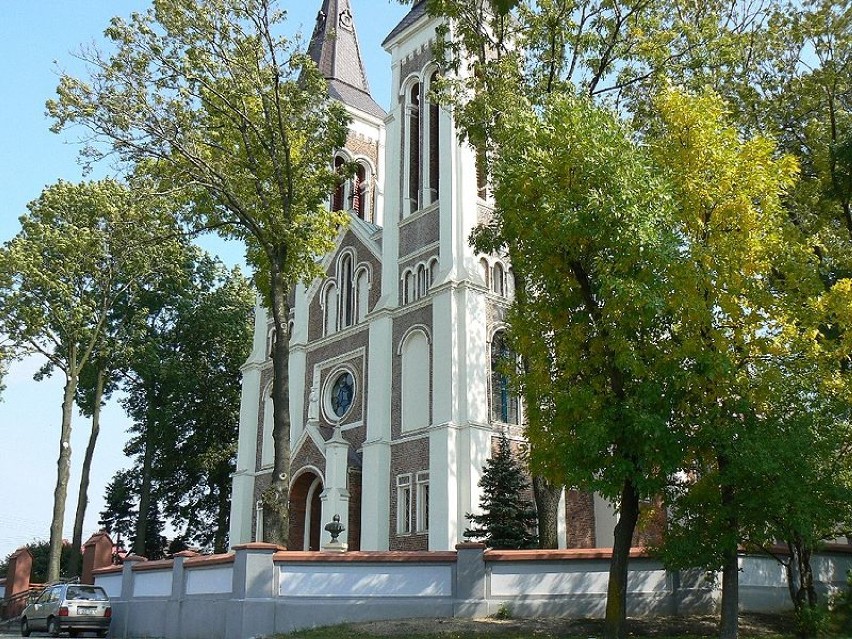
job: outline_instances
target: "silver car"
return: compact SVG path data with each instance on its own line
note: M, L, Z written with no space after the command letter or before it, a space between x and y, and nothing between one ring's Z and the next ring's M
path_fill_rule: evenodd
M100 637L106 637L111 619L111 607L109 597L101 587L74 583L64 583L49 586L40 594L36 600L24 609L21 619L21 635L26 638L34 631L47 631L52 637L58 637L60 633L67 630L72 638L83 632L94 632Z

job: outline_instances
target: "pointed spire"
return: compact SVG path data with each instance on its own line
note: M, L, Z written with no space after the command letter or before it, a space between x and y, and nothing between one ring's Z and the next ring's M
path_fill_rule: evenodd
M308 50L310 56L329 83L331 96L346 104L383 118L385 111L372 100L359 45L354 20L349 0L323 0L322 7L317 16L317 20Z

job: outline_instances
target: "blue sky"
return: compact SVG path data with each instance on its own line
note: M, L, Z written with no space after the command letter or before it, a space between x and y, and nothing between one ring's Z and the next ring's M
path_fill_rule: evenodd
M6 88L0 97L0 242L10 240L19 230L18 218L44 187L60 179L75 181L83 179L73 132L65 136L50 133L50 121L44 114L44 102L53 96L60 71L80 75L83 69L72 53L82 45L100 41L110 17L147 9L150 0L4 0L0 32L0 75ZM31 380L41 361L31 359L14 365L7 379L7 388L0 402L0 559L32 539L48 539L56 472L62 380L55 377L39 383ZM361 47L374 98L385 107L389 104L390 59L379 44L408 10L393 0L351 0ZM115 471L127 465L122 453L128 421L117 404L105 408L99 445L94 461L84 539L96 529L104 488ZM86 419L76 416L72 441L72 475L67 506L65 534L70 539L80 467L89 427ZM288 33L299 31L308 39L322 0L278 0L288 12ZM241 263L241 247L214 241L207 244L228 263ZM95 178L110 173L107 167L96 169Z

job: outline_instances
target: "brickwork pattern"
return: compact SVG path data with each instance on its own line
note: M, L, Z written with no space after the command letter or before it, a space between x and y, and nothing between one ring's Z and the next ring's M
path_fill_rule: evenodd
M371 280L368 305L368 310L373 310L381 295L381 274L382 270L381 261L371 250L367 248L355 234L350 230L343 237L326 271L325 279L313 289L313 296L308 302L308 341L311 343L324 338L324 315L322 295L325 283L329 279L336 277L337 273L337 257L344 249L351 248L355 253L353 274L363 265L369 265L371 272Z
M350 468L348 475L349 505L349 529L347 535L349 551L360 551L361 529L362 484L362 474L360 471Z
M391 452L390 501L389 534L389 549L411 551L428 550L428 534L417 534L416 532L406 535L397 535L397 476L404 474L411 474L412 501L413 505L412 510L411 530L414 532L417 506L416 501L416 487L415 480L417 472L429 470L429 438L425 436L418 439L392 444Z
M255 471L260 471L262 468L262 451L264 431L265 407L267 394L269 391L268 387L272 380L271 359L268 366L265 366L261 372L260 385L260 391L261 395L258 399L259 405L258 414L256 448Z
M425 247L440 242L440 212L439 207L434 207L399 226L399 257L405 257ZM400 269L404 268L407 264L401 264Z
M596 548L594 494L588 491L566 490L565 497L566 535L566 547L570 549L587 548Z

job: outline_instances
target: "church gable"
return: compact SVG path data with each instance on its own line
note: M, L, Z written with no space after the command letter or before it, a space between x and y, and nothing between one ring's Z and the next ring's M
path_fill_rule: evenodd
M315 281L308 291L308 342L314 342L354 328L366 328L366 316L375 306L381 294L381 262L379 250L375 241L364 232L370 225L353 218L350 227L343 231L338 240L336 250L329 254L323 263L326 276Z

